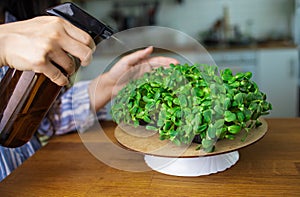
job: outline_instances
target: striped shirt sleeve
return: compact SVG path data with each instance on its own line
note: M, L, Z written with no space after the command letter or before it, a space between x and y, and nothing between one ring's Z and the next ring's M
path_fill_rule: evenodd
M28 142L22 146L21 147L13 148L9 148L1 146L0 147L0 182L14 170L19 166L26 160L34 154L37 150L41 148L41 144L36 136L32 136L34 137Z
M8 66L3 66L1 67L0 68L0 81L1 81L5 74L8 69Z
M46 135L50 136L54 134L57 135L61 135L76 130L80 132L83 132L94 124L96 120L101 119L105 119L106 115L106 110L105 108L96 113L92 110L91 110L89 94L88 93L88 86L91 81L83 81L77 83L69 89L55 102L53 106L49 111L47 115L43 120L38 130L40 134Z

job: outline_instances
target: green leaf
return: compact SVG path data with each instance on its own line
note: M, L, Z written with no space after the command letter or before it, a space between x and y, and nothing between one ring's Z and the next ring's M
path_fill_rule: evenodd
M198 128L199 133L207 129L207 124L204 124L200 126Z
M178 146L182 144L181 143L179 139L175 138L173 139L175 140L172 140L173 143Z
M224 119L221 119L217 120L214 124L215 128L222 128L224 124Z
M224 110L223 109L220 105L216 105L214 108L215 112L220 115L223 115L224 114Z
M249 107L248 109L252 111L254 111L256 108L257 110L258 104L256 103L252 102Z
M224 101L224 107L225 109L229 109L231 105L231 101L230 98L226 97Z
M255 127L258 127L262 125L262 122L261 122L257 120L255 123Z
M174 104L176 105L180 105L179 99L178 98L174 98L173 101Z
M148 103L151 102L155 102L155 100L147 97L145 96L143 96L143 100Z
M138 120L134 120L134 126L135 128L139 126L139 121Z
M179 97L179 102L181 107L186 107L187 105L187 100L185 96L183 95L179 95L178 99Z
M223 80L226 81L228 81L233 77L232 72L230 69L225 69L222 73L221 75Z
M212 117L212 111L209 109L208 109L204 111L203 114L204 119L206 122L210 122Z
M208 137L212 139L214 139L216 136L216 128L212 125L210 125L207 130Z
M164 124L164 120L160 119L158 119L157 124L158 127L162 127Z
M206 106L211 106L211 101L209 100L207 101L205 101L201 103L201 106L208 107Z
M167 131L171 128L172 122L170 121L166 121L164 127L163 125L163 130L166 131Z
M150 117L146 115L147 116L143 116L142 118L145 122L150 123L151 121Z
M159 130L154 126L148 125L146 127L147 130L151 130L155 131Z
M222 128L218 128L217 130L216 128L216 137L219 138L220 138L223 132L223 129Z
M244 122L245 118L244 114L242 113L244 112L239 111L235 114L237 114L237 118L239 122Z
M236 120L236 115L230 111L225 111L224 116L224 120L227 122L232 122Z
M159 114L159 120L165 120L167 115L166 114L166 109L162 109Z
M251 80L252 74L251 72L250 72L246 72L245 74L245 78L249 80L250 78Z
M214 140L204 139L203 138L201 145L202 143L202 148L207 152L212 152L214 148Z
M145 105L145 110L149 111L155 107L155 102L153 101L154 102L150 102Z
M245 121L247 121L251 119L252 113L249 109L245 108L243 112L245 117Z
M238 125L230 125L232 126L228 126L228 132L232 134L236 134L240 132L241 131L241 127Z
M235 95L234 98L234 99L237 103L239 105L243 103L244 94L243 93L239 93Z
M231 134L227 134L226 136L225 134L225 138L230 140L234 140L235 138L235 136Z
M154 100L158 100L159 99L161 94L159 93L161 92L156 92L154 96Z

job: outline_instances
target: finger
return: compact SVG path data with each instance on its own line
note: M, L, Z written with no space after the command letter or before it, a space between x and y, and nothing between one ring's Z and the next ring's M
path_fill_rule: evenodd
M42 73L52 81L58 85L61 86L67 85L69 82L68 78L55 66L50 62L49 62L45 65L37 67L39 68L39 70L35 70L35 72Z
M50 60L54 62L62 68L68 75L72 75L75 71L75 65L71 57L64 51L60 49L56 49L56 50L49 54L48 56L50 59Z
M96 47L95 43L90 35L84 31L79 28L78 28L70 23L71 22L65 21L64 23L64 27L68 35L69 35L74 39L82 43L87 46L94 51L95 51Z
M60 43L63 50L76 57L80 59L81 63L81 65L85 66L90 64L92 57L93 51L87 46L69 37L67 37L65 38L60 40Z
M120 61L120 62L125 63L131 66L132 66L144 59L148 57L153 51L153 47L151 46L145 49L141 50L139 50L128 55L123 57Z
M171 64L177 65L178 63L179 65L179 61L177 59L168 57L164 57L158 56L160 57L154 57L150 58L147 60L149 64L150 64L152 68L155 68L163 66L166 67L167 65L167 67Z

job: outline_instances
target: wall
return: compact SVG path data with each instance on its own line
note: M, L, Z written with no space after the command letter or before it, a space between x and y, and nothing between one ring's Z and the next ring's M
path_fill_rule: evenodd
M293 0L195 0L187 0L181 5L167 5L167 1L163 5L159 17L159 24L176 28L180 30L184 31L192 36L196 36L198 32L205 31L210 26L220 17L223 15L223 6L225 5L229 7L230 24L239 24L243 32L247 31L248 23L252 23L252 33L254 37L264 37L270 34L277 36L274 34L290 34L290 24L291 14L293 10Z
M183 0L183 3L179 4L174 0L161 0L159 12L157 16L157 25L171 27L182 31L197 39L198 33L206 30L220 17L222 17L224 5L228 6L230 13L230 24L238 24L243 32L250 32L254 37L259 38L271 36L273 38L290 36L292 27L291 23L294 7L294 0ZM89 12L98 18L105 21L113 26L113 23L107 16L112 7L112 1L105 0L99 1L94 0L92 1L88 1L84 6Z

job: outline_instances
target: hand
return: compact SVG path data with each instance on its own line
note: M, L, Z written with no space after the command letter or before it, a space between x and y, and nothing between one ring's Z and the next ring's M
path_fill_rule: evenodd
M92 81L89 88L89 92L92 106L96 109L94 110L97 111L102 107L113 97L117 95L118 91L122 89L130 80L135 79L141 77L144 73L153 71L151 70L162 66L167 67L171 64L177 64L179 63L176 59L168 57L161 57L163 56L155 57L149 57L153 51L153 47L149 47L145 49L137 51L121 58L108 72L101 75Z
M176 64L180 63L176 59L172 58L159 56L160 57L148 57L153 51L153 47L149 47L145 49L137 51L124 57L120 59L108 73L110 79L114 85L114 88L112 93L114 97L130 80L140 78L145 72L150 72L154 69L162 66L168 68L171 63Z
M69 75L73 74L75 70L75 66L69 54L80 59L82 65L85 66L90 63L95 48L95 44L90 36L85 32L65 20L55 16L43 16L28 20L6 24L0 25L0 66L6 65L19 70L30 70L38 73L42 73L49 78L55 83L61 86L68 84L68 79L58 68L54 66L53 62L61 66Z

